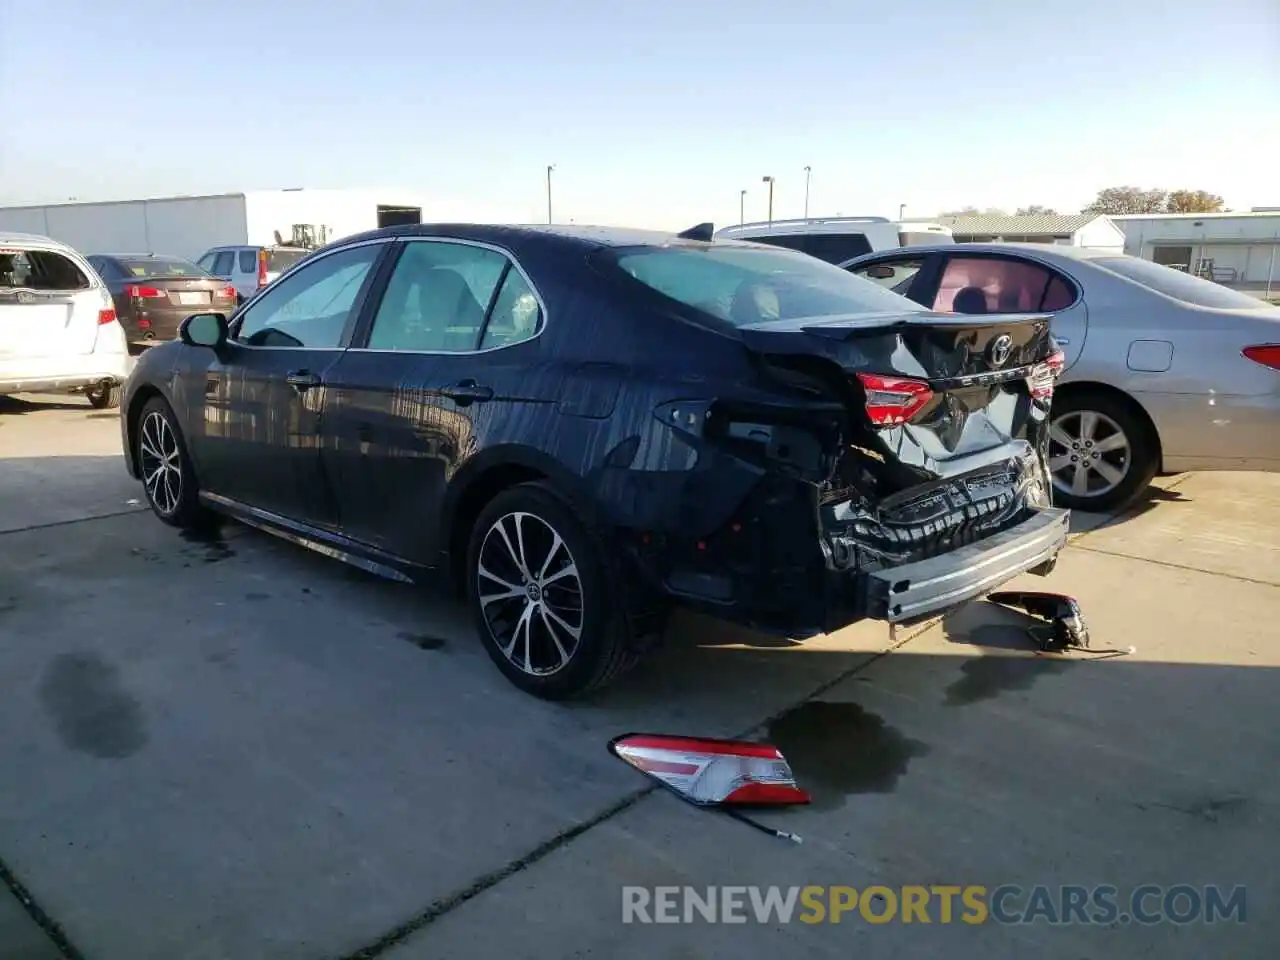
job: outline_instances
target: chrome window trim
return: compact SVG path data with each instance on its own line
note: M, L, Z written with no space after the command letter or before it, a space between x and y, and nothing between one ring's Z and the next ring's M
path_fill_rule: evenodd
M381 237L338 246L331 250L319 252L312 258L300 261L283 273L271 284L262 288L241 306L240 310L236 311L237 321L273 286L280 283L302 268L307 267L330 256L358 248L394 242L395 238ZM279 351L346 352L347 347L272 346L252 345L229 337L229 342L234 343L237 348L258 351ZM377 269L376 257L372 269Z
M541 293L515 255L509 250L490 242L443 236L394 237L397 243L444 243L481 248L500 254L520 275L534 295L540 309L540 321L537 331L530 337L511 343L465 351L396 350L383 348L353 347L347 348L351 352L416 356L470 357L492 353L534 342L542 336L546 329L549 321L548 309Z

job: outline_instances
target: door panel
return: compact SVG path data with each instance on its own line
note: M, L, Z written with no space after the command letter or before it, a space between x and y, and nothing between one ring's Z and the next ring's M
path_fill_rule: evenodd
M352 334L386 243L370 243L340 249L316 259L236 315L228 345L218 354L203 352L205 368L193 374L202 381L189 392L193 449L203 489L294 519L329 528L336 526L336 508L320 462L321 427L326 405L326 379Z
M480 423L517 414L512 405L520 403L520 389L542 320L542 306L526 277L500 252L481 246L443 241L407 240L358 341L370 346L350 349L329 374L323 461L334 486L341 526L347 535L412 562L434 565L443 546L438 525L445 491L456 470L476 448Z

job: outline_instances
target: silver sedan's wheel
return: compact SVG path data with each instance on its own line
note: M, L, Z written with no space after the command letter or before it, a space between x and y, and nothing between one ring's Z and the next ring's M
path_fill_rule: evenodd
M584 623L584 589L575 559L567 543L548 521L529 512L511 512L498 517L490 526L483 539L476 569L476 596L489 631L501 654L517 669L530 676L545 677L558 673L570 663L580 644Z
M174 516L182 502L183 486L182 455L173 427L159 410L151 410L145 416L141 424L139 440L140 467L145 488L149 499L155 510L164 517Z
M1072 410L1055 417L1051 422L1049 440L1049 468L1055 490L1078 501L1107 497L1124 482L1133 465L1132 443L1122 427L1115 420L1103 413L1091 410Z

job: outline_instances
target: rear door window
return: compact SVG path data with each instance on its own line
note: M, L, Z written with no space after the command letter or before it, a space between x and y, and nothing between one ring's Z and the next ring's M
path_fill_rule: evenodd
M243 274L256 274L257 270L258 251L250 249L248 250L242 250L238 252L238 262L239 272Z
M871 246L866 236L862 234L837 234L816 233L807 235L803 251L831 264L840 264L871 251Z
M1060 282L1054 292L1057 301L1061 302L1064 290L1070 292L1070 287L1048 268L1040 264L1009 257L975 257L953 256L948 259L933 305L934 310L971 314L1034 312L1048 309L1045 305L1051 282L1056 279Z

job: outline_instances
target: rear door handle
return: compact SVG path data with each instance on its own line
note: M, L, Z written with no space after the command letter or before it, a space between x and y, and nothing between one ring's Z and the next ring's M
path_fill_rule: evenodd
M321 385L321 378L307 370L297 370L289 372L286 376L286 382L296 390L302 392L313 387Z
M463 405L475 402L484 402L492 399L494 395L493 388L478 384L475 380L468 379L442 389L440 393Z

